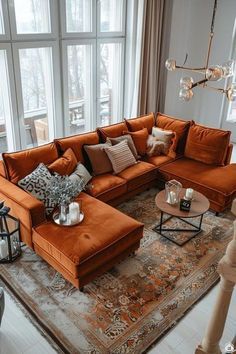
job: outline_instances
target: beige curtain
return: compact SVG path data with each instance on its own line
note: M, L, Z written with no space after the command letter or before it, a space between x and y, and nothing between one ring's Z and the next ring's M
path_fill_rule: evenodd
M138 111L139 115L153 111L155 112L160 111L164 111L166 84L166 79L167 75L165 67L165 60L167 59L169 50L170 34L172 7L173 0L146 0L144 8L144 17L142 43L139 89L138 98Z

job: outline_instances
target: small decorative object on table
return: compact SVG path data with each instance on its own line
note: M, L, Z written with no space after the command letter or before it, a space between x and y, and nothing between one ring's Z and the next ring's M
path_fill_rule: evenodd
M79 195L80 192L85 188L85 184L82 178L78 181L74 182L67 176L62 176L58 174L55 174L50 181L48 185L48 190L50 198L54 200L58 204L59 212L54 213L53 219L56 223L61 225L68 226L74 225L82 221L84 217L83 213L81 212L80 207L78 203L71 203L74 198Z
M171 180L165 183L166 201L166 202L170 204L177 204L179 201L179 194L181 190L182 186L183 185L179 182L175 180Z
M190 211L191 205L191 201L193 200L193 196L194 190L191 188L187 188L185 192L185 196L180 201L180 210L185 211Z
M4 205L3 200L0 204L0 263L9 263L13 261L21 254L20 233L20 223L18 219L10 215L9 214L10 208Z

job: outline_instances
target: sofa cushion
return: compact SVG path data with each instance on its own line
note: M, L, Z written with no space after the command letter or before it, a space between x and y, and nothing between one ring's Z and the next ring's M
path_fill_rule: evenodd
M225 162L226 157L230 140L231 131L224 131L219 129L209 128L205 126L199 125L195 123L192 123L189 130L185 149L184 156L210 165L218 165L223 166Z
M98 132L89 132L91 133L79 134L81 135L76 135L55 140L56 145L59 151L60 155L65 152L68 148L72 148L73 152L74 152L78 162L80 161L81 162L86 165L86 163L87 163L85 154L83 152L83 145L99 144L99 137L97 133Z
M143 156L146 154L147 148L147 144L148 136L149 136L147 128L144 128L135 132L124 131L123 134L130 134L134 142L134 144L139 155Z
M157 114L156 122L156 126L165 130L170 130L176 133L175 141L174 141L172 149L177 153L179 154L183 154L184 152L185 145L188 131L190 126L191 121L188 121L179 119L160 113Z
M107 138L107 142L112 143L110 144L115 145L121 142L122 141L126 140L130 149L136 160L140 158L140 156L138 154L132 138L130 135L121 135L121 136L114 138Z
M75 155L72 149L70 148L66 150L62 156L54 161L54 162L47 166L50 171L51 172L55 172L61 175L70 175L75 169L77 165L77 160Z
M42 146L17 152L9 153L4 153L2 154L5 166L6 173L7 177L12 183L17 184L19 180L28 175L42 162L46 165L50 164L58 158L58 154L56 146L53 142Z
M62 265L66 270L76 278L80 275L80 272L90 272L95 269L108 260L104 255L108 252L110 259L113 258L131 245L137 242L142 236L143 224L122 213L110 206L82 192L79 197L82 202L82 206L85 216L83 222L76 226L68 228L64 228L52 222L44 223L34 229L33 236L33 242ZM86 265L89 260L91 259L90 270Z
M81 178L84 182L85 187L88 183L92 178L92 177L89 172L83 164L79 162L76 167L72 174L70 176L70 180L75 181L76 181L79 179L77 178L78 176L80 181Z
M162 165L166 164L172 161L174 161L174 159L172 157L163 155L159 155L161 156L145 156L144 161L154 165L154 166L158 167Z
M135 189L149 182L153 181L156 177L156 167L153 165L143 161L141 161L136 164L130 167L129 167L120 173L119 174L118 176L126 180L127 181L128 191L130 191Z
M102 142L106 142L106 139L109 138L114 138L118 137L122 135L124 130L127 130L127 127L124 121L120 123L114 124L108 126L102 127L97 128L97 131Z
M144 115L136 118L126 119L125 120L129 131L134 132L140 130L144 128L147 128L149 134L151 134L152 130L152 128L155 124L155 120L154 113L149 113L151 114Z
M55 202L49 197L48 190L48 185L52 177L47 167L42 163L40 163L36 169L19 181L18 180L18 185L27 192L31 194L31 195L44 203L46 215L50 215L56 206L56 202Z
M130 149L126 140L124 140L119 143L119 144L105 148L105 151L112 165L114 173L117 174L119 173L130 166L136 164L136 160L133 155Z
M103 174L105 175L94 176L90 182L92 187L88 189L87 193L94 197L95 197L105 202L112 200L121 195L125 193L126 193L127 189L126 181L123 179L117 176L110 174Z
M214 210L216 210L216 205L223 206L227 205L236 193L236 164L227 165L223 167L205 164L201 162L186 158L181 158L165 165L159 167L158 177L164 180L175 179L181 182L185 188L191 187L204 194L209 199Z
M105 151L105 147L106 148L110 146L107 142L103 144L88 145L84 145L84 149L86 152L90 161L94 175L98 175L111 172L113 171L112 165L110 160Z

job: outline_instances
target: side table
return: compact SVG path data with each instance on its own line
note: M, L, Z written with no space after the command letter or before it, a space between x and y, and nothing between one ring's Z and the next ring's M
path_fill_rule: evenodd
M172 205L166 202L165 197L165 190L160 191L155 198L156 206L160 209L161 213L160 223L152 229L162 236L170 240L179 246L182 246L202 231L201 226L204 213L209 209L210 204L208 199L202 194L194 190L194 197L191 203L191 207L190 211L183 211L179 209L179 203ZM166 222L174 217L191 226L191 228L173 228L163 227ZM179 243L181 242L176 241L169 236L167 232L192 232L193 234L186 241ZM200 217L198 225L196 225L187 220L189 218L195 218ZM181 199L185 194L185 190L183 187L180 193ZM170 215L164 219L164 214Z

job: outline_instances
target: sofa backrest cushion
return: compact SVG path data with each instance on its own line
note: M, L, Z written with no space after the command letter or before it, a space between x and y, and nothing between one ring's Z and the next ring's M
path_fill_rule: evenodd
M6 176L12 183L17 184L19 180L30 174L41 162L47 165L51 163L58 158L58 152L55 143L51 143L38 147L11 153L3 153L2 155L5 166Z
M101 142L106 142L106 139L109 138L115 138L121 136L124 130L127 130L127 127L124 121L120 123L114 124L108 126L96 128L99 135Z
M192 121L188 121L179 119L160 113L157 114L156 122L156 126L165 130L170 130L176 133L175 141L174 142L172 148L177 154L183 154L187 137L187 135L191 122Z
M199 125L195 123L192 123L188 133L188 135L184 155L189 158L198 161L211 165L218 165L223 166L225 163L231 132L229 131L224 131L219 129L209 128L205 126Z
M63 155L54 161L54 162L47 166L50 172L55 172L61 175L70 175L74 171L77 166L77 160L75 155L72 149L70 148L66 150Z
M59 139L55 139L55 142L58 149L60 155L64 153L68 148L72 149L76 157L78 162L81 162L86 165L87 163L86 159L86 155L84 154L83 147L85 145L89 145L98 144L99 142L99 137L97 133L98 132L89 132L91 133L86 133L72 136Z
M125 120L129 131L134 132L140 130L144 128L147 128L149 134L151 134L152 130L152 128L155 124L155 117L153 112L149 113L151 114L144 115L136 118L126 119Z

